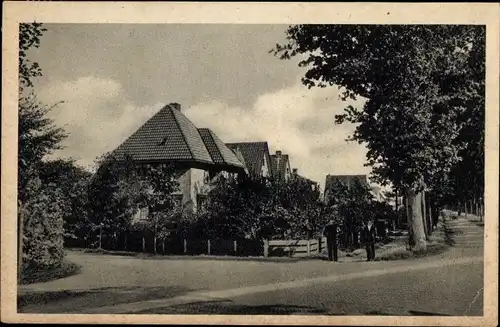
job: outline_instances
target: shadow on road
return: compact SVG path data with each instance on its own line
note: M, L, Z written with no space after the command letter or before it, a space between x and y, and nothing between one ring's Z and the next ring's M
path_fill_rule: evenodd
M194 290L181 287L140 287L109 287L94 289L83 291L69 291L69 290L50 292L31 292L17 296L17 307L19 313L62 313L77 312L84 308L93 308L115 304L149 300L179 296Z
M235 304L230 300L217 300L213 301L205 301L159 308L140 312L140 314L215 314L238 315L326 315L331 316L344 315L355 315L400 316L449 316L451 315L439 313L400 309L397 314L395 313L384 312L383 310L373 310L361 313L357 312L349 312L348 308L338 308L335 310L310 306L290 305L283 304L263 305L243 305Z
M431 312L417 311L413 310L409 310L408 312L410 315L417 316L451 316L451 315L439 313Z
M294 305L284 305L280 304L268 305L238 305L229 300L225 301L215 300L217 301L207 301L178 305L144 311L140 314L206 314L249 315L280 315L303 314L312 314L321 315L326 313L324 309L306 306Z

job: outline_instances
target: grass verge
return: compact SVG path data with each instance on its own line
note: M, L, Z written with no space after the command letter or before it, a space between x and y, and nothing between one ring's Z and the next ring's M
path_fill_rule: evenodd
M407 243L401 243L396 246L386 249L382 249L377 254L375 261L381 261L404 260L429 256L440 254L450 249L450 248L455 243L453 236L456 232L443 225L440 229L435 231L429 238L427 242L427 246L425 251L410 251Z
M442 253L448 250L450 246L446 244L440 243L434 244L428 244L426 251L413 251L409 250L405 247L397 247L389 249L377 255L374 261L382 261L403 260L415 258L419 258L428 256L435 255Z
M21 281L21 284L26 284L41 283L50 281L71 276L81 273L81 267L75 263L65 260L60 264L62 265L52 267L47 269L33 269L24 271Z

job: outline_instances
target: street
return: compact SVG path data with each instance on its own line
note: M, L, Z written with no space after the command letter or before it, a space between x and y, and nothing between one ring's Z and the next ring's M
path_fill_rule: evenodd
M481 316L483 307L482 290L483 285L482 262L447 266L440 268L432 268L421 271L390 274L380 276L360 278L343 282L328 282L299 287L235 297L228 300L216 300L162 308L142 312L140 313L237 314L289 314L298 313L302 314L353 315L375 314L380 315L444 315L459 316L464 315Z
M449 251L420 259L378 262L331 262L319 260L305 260L293 262L238 260L150 259L69 252L69 258L84 267L82 274L46 283L25 285L20 288L20 294L30 295L20 308L20 312L57 313L107 313L244 314L307 314L354 315L366 314L389 315L482 315L483 305L483 228L476 222L459 219L447 223L453 231L453 246Z

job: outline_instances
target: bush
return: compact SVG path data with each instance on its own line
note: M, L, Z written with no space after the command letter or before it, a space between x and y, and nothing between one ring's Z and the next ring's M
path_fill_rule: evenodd
M63 226L64 222L63 217L64 207L61 201L61 195L58 189L51 184L40 187L36 180L29 188L30 194L26 202L20 209L21 216L23 220L23 270L36 270L57 267L62 263L64 255L63 242L63 237L64 231Z

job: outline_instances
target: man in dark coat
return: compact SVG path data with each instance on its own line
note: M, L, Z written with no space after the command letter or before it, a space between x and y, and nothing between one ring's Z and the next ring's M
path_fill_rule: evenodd
M362 229L362 233L363 241L365 244L367 255L367 261L373 261L375 258L375 245L377 234L375 225L372 220L369 220L367 224L364 225Z
M338 260L337 238L337 225L333 220L329 220L331 221L325 226L324 233L325 237L326 235L327 240L328 260L337 262Z

